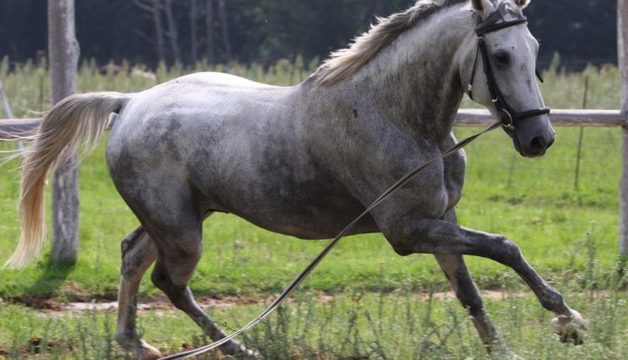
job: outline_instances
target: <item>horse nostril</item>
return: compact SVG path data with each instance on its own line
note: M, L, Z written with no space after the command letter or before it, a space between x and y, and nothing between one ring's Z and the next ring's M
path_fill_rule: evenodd
M531 140L529 144L529 148L532 150L544 150L549 147L548 144L547 140L542 136L537 136Z

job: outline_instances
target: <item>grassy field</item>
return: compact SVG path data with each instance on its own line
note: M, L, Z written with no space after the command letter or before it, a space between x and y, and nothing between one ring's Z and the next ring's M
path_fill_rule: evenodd
M548 326L549 316L529 297L489 302L490 311L516 351L531 358L574 358L619 359L628 357L625 340L627 334L626 293L617 290L618 238L618 185L620 173L621 130L615 129L585 129L578 188L574 186L579 129L557 129L557 143L543 159L528 160L515 155L510 140L501 132L492 133L467 148L469 166L464 197L458 208L460 222L467 227L504 234L519 244L531 263L559 289L573 296L567 297L593 320L590 344L575 350L555 344ZM385 359L424 358L481 358L482 351L470 322L454 301L426 302L414 299L411 294L447 290L448 286L432 256L398 257L380 234L345 238L304 284L304 292L338 295L332 304L310 303L306 295L246 338L247 342L265 351L277 351L271 358L360 358L358 354ZM137 222L116 193L105 168L103 145L81 165L81 246L78 264L72 268L51 268L46 254L23 271L0 270L0 299L24 301L34 297L52 297L64 301L115 297L119 267L119 240L137 226ZM232 216L216 215L206 221L204 231L205 253L191 286L198 295L264 297L279 291L327 242L306 242L267 232ZM72 356L91 359L117 356L110 342L114 317L110 314L71 315L37 314L16 305L0 305L0 348L19 357L30 350L24 346L34 335L54 342L60 358L67 357L68 346L75 350ZM620 107L620 90L618 70L589 68L583 74L566 74L551 70L546 73L543 91L547 104L555 108L581 108L585 78L590 80L588 107L612 109ZM0 64L0 75L17 117L27 117L45 109L48 102L48 74L40 66L26 65L7 73L7 61ZM82 66L79 82L79 91L108 90L135 92L184 73L182 69L158 69L156 79L126 75L126 71L99 73L92 64ZM19 233L16 205L18 183L17 162L7 163L0 172L0 262L4 262L13 250ZM167 350L176 349L199 333L179 314L149 310L141 322L147 338ZM514 294L526 289L511 270L485 259L469 258L471 271L481 288L504 289ZM228 71L256 80L284 85L300 81L314 65L280 63L270 68L233 66ZM218 319L234 328L249 318L260 306L254 305L212 311ZM155 296L158 292L147 279L141 286L142 296ZM310 326L305 326L299 311L308 311ZM456 129L461 137L478 129ZM200 64L198 70L225 70ZM331 335L347 329L351 330L337 339ZM13 146L4 143L1 148L8 151ZM579 292L593 292L596 296L584 296Z
M247 346L258 351L266 359L488 359L468 316L455 300L442 300L419 298L415 293L401 291L389 294L357 293L344 294L324 301L309 292L302 293L271 317L242 337ZM535 299L528 296L518 297L507 295L505 299L489 300L486 305L505 341L512 351L527 359L593 359L624 360L628 355L628 345L625 340L628 333L625 325L628 321L628 298L624 294L592 293L571 295L572 304L590 317L588 336L584 345L578 347L560 343L552 333L550 323L551 315L539 308ZM7 305L0 308L0 358L19 359L35 355L45 359L122 359L126 356L115 344L113 339L115 318L114 312L93 311L62 314L51 312L36 313L19 306ZM144 339L158 346L163 353L172 353L208 342L192 322L168 307L144 311L140 317L139 327ZM261 311L261 304L222 308L208 307L209 315L228 329L235 330ZM207 359L215 359L214 353Z

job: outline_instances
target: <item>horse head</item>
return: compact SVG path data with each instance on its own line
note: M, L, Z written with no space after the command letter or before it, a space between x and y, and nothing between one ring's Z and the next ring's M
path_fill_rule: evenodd
M505 131L512 137L515 148L522 155L528 157L542 156L554 142L554 132L549 120L549 109L546 108L536 79L536 63L539 47L539 43L531 34L526 25L527 21L521 11L529 4L530 0L471 0L472 9L477 14L477 24L474 36L477 40L464 47L465 54L460 65L460 73L469 96L475 101L485 106L503 122Z

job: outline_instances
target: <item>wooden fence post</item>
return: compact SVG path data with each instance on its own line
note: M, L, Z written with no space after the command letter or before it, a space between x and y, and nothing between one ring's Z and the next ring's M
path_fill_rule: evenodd
M628 115L628 0L618 0L618 48L619 64L622 83L622 106L621 111L624 116ZM621 181L620 198L621 207L620 248L620 255L624 258L628 257L628 127L622 127L623 141L623 162L622 160L623 169Z
M79 49L75 33L75 5L74 0L48 0L48 29L49 57L52 86L51 96L53 104L74 93L76 86L76 75L78 63ZM72 165L76 159L71 159L68 163L61 165L55 172L53 176L53 189L52 200L53 234L52 263L57 266L62 265L75 264L78 250L78 232L79 208L78 185L78 169Z

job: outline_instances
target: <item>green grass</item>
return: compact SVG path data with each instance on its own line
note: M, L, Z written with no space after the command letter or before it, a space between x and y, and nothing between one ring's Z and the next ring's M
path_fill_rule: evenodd
M560 286L585 286L584 278L602 287L616 264L618 249L618 185L620 173L621 132L617 129L586 129L579 189L573 188L578 129L557 129L557 142L546 157L530 161L515 155L509 138L498 130L467 148L469 166L464 196L458 207L460 222L467 227L504 234L518 243L531 262L542 273ZM115 296L118 278L120 239L137 226L137 221L118 196L104 167L104 142L80 167L81 209L80 255L76 267L69 269L53 269L48 264L46 255L23 271L0 270L0 297L37 296L55 296L69 299L88 295ZM267 232L233 216L215 215L206 222L204 230L205 252L192 285L196 293L206 295L274 293L287 283L327 242L307 242ZM380 234L345 238L314 274L306 286L320 291L335 292L347 290L389 291L407 286L416 289L437 286L444 289L448 287L431 256L398 257ZM557 108L578 107L585 76L590 78L589 106L597 108L619 108L619 77L616 69L600 71L589 67L583 74L546 73L543 91L549 105ZM27 64L6 74L6 60L0 68L0 75L18 116L28 116L28 110L42 111L47 100L47 73L40 67ZM4 215L0 230L0 263L9 257L19 233L16 205L18 183L17 162L6 164L0 174L0 212ZM100 74L88 64L81 69L79 83L80 91L103 90L134 91L154 85L154 80L112 73ZM520 283L510 270L488 260L471 258L469 262L480 287L517 287ZM283 84L302 78L308 72L300 70L291 75L290 65L282 62L265 73L258 67L233 66L232 72L259 80ZM157 71L159 81L174 77L183 72L179 69L166 70L162 68ZM142 294L153 294L157 291L148 281L141 288ZM477 129L456 129L460 137ZM11 149L13 145L3 144L2 149Z
M487 302L489 311L514 351L530 359L627 359L627 293L615 290L618 253L618 202L622 136L620 129L586 129L579 188L573 187L579 129L557 129L557 142L545 158L530 160L515 156L510 139L498 130L467 148L469 166L463 199L458 207L460 222L467 227L504 234L518 243L530 262L560 290L566 292L569 303L592 320L587 345L575 349L556 343L548 324L550 316L530 297ZM398 257L380 234L345 238L303 285L297 301L245 336L246 343L273 359L330 358L359 358L404 359L485 358L484 352L465 313L455 301L420 302L413 294L444 290L449 287L432 256ZM61 300L115 298L118 283L120 239L137 226L137 221L116 193L104 163L104 142L80 167L81 207L81 239L78 263L72 268L52 268L48 262L48 248L40 259L22 271L0 270L0 300L53 297ZM276 293L318 253L327 242L307 242L267 232L231 215L213 215L204 225L204 257L190 286L200 295L265 296ZM10 358L29 356L29 340L38 337L54 346L43 358L124 358L112 341L114 315L109 313L77 314L36 313L28 308L0 302L0 351L5 350ZM589 68L582 74L546 73L543 90L547 104L555 108L580 108L585 76L590 78L589 108L620 108L618 70ZM7 73L7 61L0 63L0 75L17 116L26 117L45 109L48 102L48 73L39 66L27 64ZM199 336L199 331L181 313L150 311L139 318L146 339L169 352ZM18 165L15 161L5 165L0 173L0 264L8 258L20 233L17 215ZM137 91L184 73L183 69L159 69L155 80L113 73L99 74L91 63L80 68L79 91L106 90ZM469 258L468 262L479 287L529 293L511 270L485 259ZM265 72L260 66L233 66L229 71L256 80L285 85L302 79L315 64L295 66L283 61ZM233 330L259 312L261 304L210 310L213 317ZM312 294L321 292L337 294L331 305L319 302ZM147 296L159 294L147 279L142 283L141 294ZM478 129L455 129L460 137ZM198 70L222 70L200 64ZM11 144L0 144L2 150L14 149ZM474 106L467 99L462 106Z
M431 300L421 299L409 292L400 291L393 294L373 294L351 293L337 297L329 301L319 301L313 293L304 293L241 338L249 347L258 351L266 359L481 359L488 358L465 311L453 300ZM517 354L529 359L625 359L628 355L628 345L625 341L628 331L624 325L628 322L628 297L625 292L595 292L590 295L571 296L575 306L591 317L585 345L577 347L567 344L561 344L553 334L550 323L551 315L539 308L536 300L528 296L487 301L487 308L507 345ZM113 313L104 311L71 314L35 313L23 307L8 305L0 308L0 349L10 359L27 358L41 352L38 358L51 359L123 359L125 354L113 342L115 317ZM140 318L139 327L145 339L167 354L182 350L182 344L201 345L207 341L191 321L168 308L146 311ZM219 323L232 330L244 324L261 310L262 304L225 308L207 308L210 315Z

